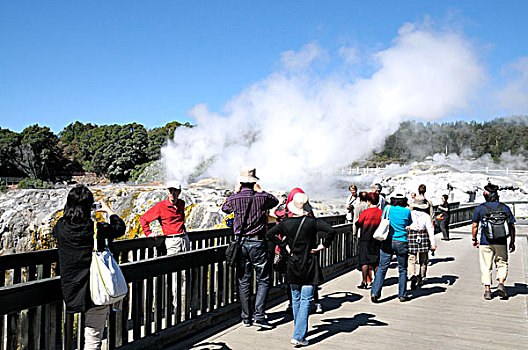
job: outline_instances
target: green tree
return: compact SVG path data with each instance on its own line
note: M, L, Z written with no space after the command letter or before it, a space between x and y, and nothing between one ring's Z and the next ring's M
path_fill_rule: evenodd
M174 133L177 128L182 126L187 127L193 127L188 123L183 124L176 122L171 122L162 127L152 129L148 131L148 146L146 151L148 159L151 161L160 159L161 154L160 153L161 148L166 145L168 140L174 138Z
M127 181L132 171L137 165L145 163L148 160L145 151L148 141L146 129L141 125L136 123L121 125L111 125L99 127L92 130L90 140L94 155L91 161L95 172L99 174L105 174L113 181Z
M79 163L84 170L92 171L91 159L93 158L92 149L90 145L90 132L97 127L91 124L84 124L78 121L67 125L59 135L60 139L60 146L62 147L65 157L71 161Z
M7 129L0 128L0 176L21 176L25 175L17 166L17 161L16 152L19 147L21 142L21 138L19 134Z

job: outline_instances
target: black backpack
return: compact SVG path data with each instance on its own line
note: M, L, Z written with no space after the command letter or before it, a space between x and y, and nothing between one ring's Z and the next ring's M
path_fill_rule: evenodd
M488 241L508 237L510 233L508 224L509 212L503 209L505 204L500 203L496 209L492 209L485 204L483 204L487 211L482 219L483 229L485 236Z

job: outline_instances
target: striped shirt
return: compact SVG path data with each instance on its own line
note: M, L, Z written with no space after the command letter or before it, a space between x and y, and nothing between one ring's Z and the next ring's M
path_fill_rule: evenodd
M278 205L279 201L275 196L263 191L264 192L255 192L254 197L246 223L244 231L244 235L251 236L264 234L267 220L266 215L266 211L271 209ZM242 188L240 192L231 195L222 206L222 210L227 214L234 212L234 219L233 228L235 234L240 234L242 224L249 202L251 196L252 190L248 188Z

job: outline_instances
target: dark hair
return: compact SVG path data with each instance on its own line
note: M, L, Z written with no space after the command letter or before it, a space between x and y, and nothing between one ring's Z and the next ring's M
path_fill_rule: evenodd
M395 206L407 207L407 203L408 201L406 197L401 198L391 197L391 201L390 205Z
M485 191L484 194L485 200L488 202L495 202L499 201L499 196L498 192L491 192Z
M357 193L357 186L353 184L349 186L349 190L352 188L354 188Z
M367 193L367 199L371 204L376 205L379 203L379 194L376 192L371 192Z
M71 223L81 223L86 221L91 218L91 212L92 206L94 202L94 198L92 192L84 185L78 184L70 190L68 194L66 204L65 203L63 218L67 221Z
M446 194L442 195L442 196L447 203L448 200L448 195L444 195Z
M373 184L371 187L371 189L375 189L376 191L381 192L382 188L381 184L377 183Z
M361 201L366 202L367 200L367 192L363 191L359 193L360 202Z
M426 186L424 184L420 184L422 185L419 185L418 190L419 194L421 195L425 194L426 190Z

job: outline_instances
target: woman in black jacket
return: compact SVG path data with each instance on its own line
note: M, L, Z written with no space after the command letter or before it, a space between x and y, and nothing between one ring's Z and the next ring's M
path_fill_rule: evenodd
M313 210L308 202L308 196L303 193L297 193L288 205L288 210L295 216L280 223L269 231L266 236L268 240L272 241L290 254L287 270L287 283L291 285L293 303L294 331L291 344L298 346L309 344L305 338L308 326L308 320L310 304L313 298L314 286L323 282L323 276L319 261L315 253L330 245L336 233L332 226L321 220L307 215ZM318 244L317 235L318 231L323 233L323 244ZM286 238L281 240L278 236Z
M109 309L108 305L104 306L95 306L91 300L89 283L91 258L94 245L95 226L91 216L94 198L90 190L85 185L75 185L68 194L63 216L58 221L53 230L53 234L58 240L59 265L62 291L68 314L80 312L85 313L85 342L84 349L100 349L105 322ZM97 211L107 212L110 222L97 222L97 229L98 249L102 251L105 247L105 238L110 240L125 234L126 227L124 221L112 211L110 207L104 202L100 201L101 208Z

